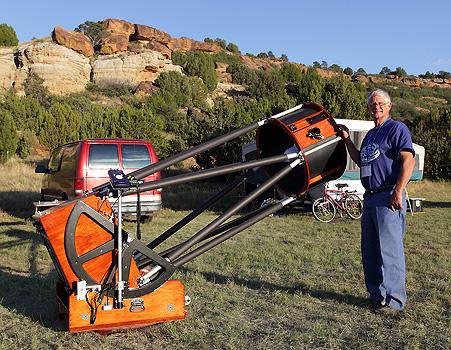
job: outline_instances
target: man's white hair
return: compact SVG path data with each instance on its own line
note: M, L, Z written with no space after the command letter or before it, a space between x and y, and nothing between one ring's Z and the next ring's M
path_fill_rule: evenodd
M367 98L367 106L369 103L369 101L372 96L380 96L385 98L386 102L386 103L390 103L391 101L390 95L386 91L381 89L377 89L377 90L372 91Z

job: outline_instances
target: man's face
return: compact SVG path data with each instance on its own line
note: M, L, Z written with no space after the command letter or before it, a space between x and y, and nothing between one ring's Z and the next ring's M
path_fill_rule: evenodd
M376 124L377 125L379 125L386 120L389 116L389 112L393 103L387 103L387 102L383 96L375 95L373 95L370 99L368 104L367 107L369 112Z

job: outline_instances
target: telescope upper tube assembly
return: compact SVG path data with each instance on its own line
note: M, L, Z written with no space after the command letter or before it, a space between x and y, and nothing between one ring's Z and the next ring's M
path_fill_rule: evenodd
M227 142L245 134L258 128L266 123L268 119L264 119L240 128L202 144L189 149L143 168L133 172L127 175L132 176L139 180L145 177L174 165L191 157L206 151L212 148ZM302 108L302 104L282 112L272 117L274 120L287 114ZM109 185L107 182L92 189L93 192L97 191Z
M313 103L305 103L302 108L291 112L277 119L270 118L267 123L258 129L256 137L257 150L260 158L265 158L284 153L299 152L303 154L305 161L303 165L297 168L291 173L276 184L277 188L287 196L295 196L299 198L305 195L309 188L333 179L339 178L345 170L347 156L344 143L338 133L338 127L333 119L321 106ZM282 168L283 164L279 163L264 166L266 174L270 177Z

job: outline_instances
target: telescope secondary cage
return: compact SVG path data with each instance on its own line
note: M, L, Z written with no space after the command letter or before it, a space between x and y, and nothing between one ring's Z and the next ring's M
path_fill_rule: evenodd
M301 153L305 161L275 185L285 196L295 196L299 198L305 195L309 188L339 177L344 172L346 164L346 152L344 144L338 134L338 127L333 119L321 106L313 103L304 103L302 108L276 119L269 118L268 123L258 129L256 139L258 153L260 158L264 158L295 151ZM265 171L270 178L284 166L280 163L263 166Z

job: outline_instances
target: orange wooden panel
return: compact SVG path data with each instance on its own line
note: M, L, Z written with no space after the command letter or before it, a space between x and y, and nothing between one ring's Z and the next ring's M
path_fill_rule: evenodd
M68 312L61 317L67 324L65 325L69 332L74 332L96 330L109 330L142 327L162 322L185 319L185 296L183 284L177 280L170 280L153 292L141 297L145 310L138 312L131 312L131 304L133 299L124 299L124 303L125 307L120 309L103 310L101 305L98 309L94 324L90 324L91 309L85 300L78 300L74 294L71 294L68 299L68 306L64 302L65 296L60 295L58 300L60 312ZM109 302L112 303L113 299L110 298ZM94 294L90 292L90 296Z
M71 268L68 261L64 245L64 240L66 225L69 217L77 201L73 201L66 204L53 208L45 215L40 218L41 223L47 236L70 287L72 287L73 283L80 280ZM75 244L77 254L80 255L89 251L112 239L112 236L100 226L85 215L81 215L76 227ZM115 258L115 252L110 252L85 263L83 267L89 275L100 282ZM83 202L104 215L109 216L112 212L108 201L102 201L97 197L92 195L81 199ZM130 287L136 286L136 277L141 274L137 268L133 260L130 269Z
M314 124L310 124L306 125L303 129L298 128L293 134L300 146L304 149L322 140L319 139L315 139L307 136L308 130L314 128L318 128L321 130L321 134L326 138L336 134L336 132L333 126L328 119L324 119Z

